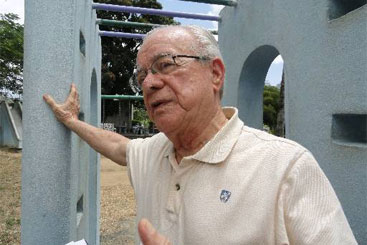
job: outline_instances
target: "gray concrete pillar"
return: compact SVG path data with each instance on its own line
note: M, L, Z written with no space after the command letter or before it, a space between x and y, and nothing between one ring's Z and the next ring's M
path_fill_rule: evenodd
M73 0L58 1L54 0L33 0L25 2L25 45L24 68L24 108L23 115L24 140L22 164L22 201L21 238L22 244L64 244L84 238L91 244L99 244L99 156L84 142L76 135L57 122L50 109L42 100L42 95L46 93L51 95L59 102L63 102L68 95L71 82L75 83L79 91L81 103L81 119L97 126L100 120L100 71L101 49L98 28L95 24L96 14L91 8L92 1L86 0L81 1Z

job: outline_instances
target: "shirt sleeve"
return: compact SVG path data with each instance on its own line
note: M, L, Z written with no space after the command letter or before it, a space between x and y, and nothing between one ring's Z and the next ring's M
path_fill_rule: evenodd
M151 175L152 170L158 166L154 163L160 162L159 158L165 149L166 138L161 132L151 137L145 138L134 139L130 141L127 146L126 155L127 167L129 179L132 186L136 192L144 190L145 182Z
M139 181L145 174L146 170L145 161L145 157L147 156L147 152L149 149L149 138L143 139L138 139L130 140L127 146L126 157L128 174L130 181L131 184L135 191L139 188Z
M293 163L286 175L280 191L278 206L279 213L284 223L284 232L279 232L284 234L282 244L318 244L322 245L335 244L357 244L339 201L329 181L310 152L306 151ZM284 243L285 238L289 241Z

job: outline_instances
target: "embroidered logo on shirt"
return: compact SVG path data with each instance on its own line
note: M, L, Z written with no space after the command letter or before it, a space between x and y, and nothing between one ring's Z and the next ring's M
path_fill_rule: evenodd
M221 202L226 203L229 199L231 195L231 192L226 190L222 190L220 196L220 198Z

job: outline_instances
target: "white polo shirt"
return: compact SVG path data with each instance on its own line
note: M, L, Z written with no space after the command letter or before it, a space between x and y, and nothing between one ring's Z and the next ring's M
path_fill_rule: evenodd
M328 180L309 151L292 141L274 136L262 131L247 127L238 117L237 108L224 108L225 115L230 121L196 154L183 158L179 165L176 160L173 145L165 135L161 133L150 138L133 140L128 144L127 157L130 179L135 192L137 204L137 219L147 218L160 233L168 237L174 245L191 244L209 245L250 244L357 244L335 193Z

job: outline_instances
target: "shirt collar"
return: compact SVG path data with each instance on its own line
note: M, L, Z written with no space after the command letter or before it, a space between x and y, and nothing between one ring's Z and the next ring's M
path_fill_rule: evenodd
M238 117L238 109L234 107L226 107L222 108L225 115L228 120L226 123L211 140L206 143L198 152L191 156L183 157L189 159L195 159L202 162L212 164L216 164L224 161L228 156L233 148L239 137L241 133L242 128L244 124ZM174 154L174 147L171 141L167 138L168 142L168 146L164 156L168 158L170 154Z
M227 119L229 120L213 138L209 142L205 144L203 148L201 149L191 157L199 161L212 164L216 164L224 161L228 156L233 148L239 137L243 126L243 122L239 119L238 114L237 108L231 107L224 107L223 111Z
M239 119L238 114L237 108L233 107L224 107L223 111L227 119L229 120L214 137L203 146L198 152L191 156L184 157L184 159L195 159L202 162L213 164L219 163L224 161L227 157L231 151L234 145L237 141L240 134L243 126L243 122ZM167 157L171 154L174 154L174 147L171 141L167 138L168 142L168 146L166 151L164 155Z

